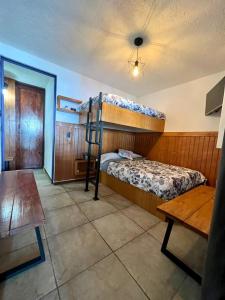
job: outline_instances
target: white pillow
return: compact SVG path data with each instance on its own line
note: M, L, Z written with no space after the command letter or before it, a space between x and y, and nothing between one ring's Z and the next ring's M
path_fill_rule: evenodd
M133 159L137 158L141 158L144 157L136 153L132 152L132 157Z
M119 154L114 152L109 152L111 153L105 153L101 155L101 164L102 164L107 161L109 160L116 159L120 159L120 158Z
M124 157L122 158L126 158L132 160L133 160L132 153L133 155L133 152L128 150L123 149L119 149L119 156Z

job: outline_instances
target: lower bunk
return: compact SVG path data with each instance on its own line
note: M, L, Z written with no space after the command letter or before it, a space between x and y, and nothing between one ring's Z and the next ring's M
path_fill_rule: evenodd
M122 158L117 153L111 153L103 154L101 160L101 170L100 179L102 183L144 209L163 220L166 218L157 209L158 206L175 198L201 185L206 183L206 179L203 174L198 171L186 168L165 164L155 161L147 160L141 157L136 157L138 155L126 150L119 150L122 154L127 156L131 155L130 159ZM135 158L131 158L133 154Z
M101 171L100 175L100 179L101 183L102 183L110 188L119 194L123 196L132 202L146 210L156 216L163 220L165 220L165 216L157 210L157 206L167 201L163 200L157 196L150 192L146 192L128 183L122 181L118 179L113 176L109 175L105 172Z

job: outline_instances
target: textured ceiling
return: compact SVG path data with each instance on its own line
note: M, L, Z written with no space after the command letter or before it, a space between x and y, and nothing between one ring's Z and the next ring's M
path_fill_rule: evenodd
M36 1L24 0L0 0L0 41L4 42L60 65L105 83L134 95L139 96L162 89L225 69L225 0L219 0L134 0L40 0ZM140 51L140 55L146 64L144 76L135 81L128 74L128 61L131 57L133 52L131 41L136 34L141 34L145 36L145 43Z

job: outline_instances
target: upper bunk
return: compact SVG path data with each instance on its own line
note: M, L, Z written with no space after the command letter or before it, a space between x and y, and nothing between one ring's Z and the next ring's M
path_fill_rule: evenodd
M135 132L143 132L147 131L156 132L163 132L165 124L165 115L158 111L147 106L142 105L116 95L108 94L104 94L100 93L99 96L92 98L87 102L81 104L79 109L80 113L80 124L87 124L87 114L89 111L89 122L95 123L98 120L102 121L104 128L119 130L123 130Z

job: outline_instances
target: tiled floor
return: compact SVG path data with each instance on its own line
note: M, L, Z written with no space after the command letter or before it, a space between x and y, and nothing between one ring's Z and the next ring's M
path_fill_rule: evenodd
M47 258L45 262L5 282L0 285L0 299L29 300L35 299L56 300L78 299L127 300L131 299L172 300L195 300L200 299L200 286L164 256L160 251L161 242L167 225L154 216L134 205L123 197L115 193L110 189L102 185L100 187L100 201L92 201L93 189L87 193L83 192L84 184L79 182L53 186L44 172L40 170L35 172L36 179L47 221L41 229ZM206 249L206 241L195 234L177 225L172 233L169 248L195 269L201 272ZM25 232L21 235L17 235L13 238L1 240L0 257L0 268L6 268L16 262L21 262L21 256L25 259L34 255L36 248L34 235L29 232Z

